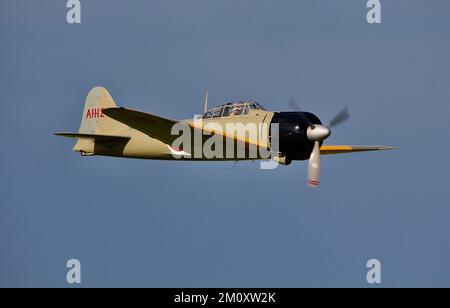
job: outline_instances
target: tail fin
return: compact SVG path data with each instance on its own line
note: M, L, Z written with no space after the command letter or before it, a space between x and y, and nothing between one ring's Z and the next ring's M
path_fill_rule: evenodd
M113 99L107 90L102 87L94 87L89 93L86 100L81 121L81 123L78 134L71 134L71 136L76 137L77 141L73 149L72 150L87 154L95 154L95 146L97 141L106 140L98 137L102 137L102 135L110 136L121 135L127 128L127 126L103 114L103 110L107 108L117 107ZM89 135L99 135L95 138L85 138Z
M96 87L91 90L88 95L85 104L80 127L79 133L90 134L113 134L118 131L123 129L125 126L121 123L110 118L103 114L103 110L107 108L115 107L117 106L108 91L102 87Z

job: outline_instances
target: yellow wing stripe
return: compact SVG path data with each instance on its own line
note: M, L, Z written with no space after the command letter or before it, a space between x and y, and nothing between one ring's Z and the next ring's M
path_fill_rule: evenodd
M226 137L224 138L229 138L234 140L259 147L268 148L268 144L267 144L263 142L256 142L247 137L243 138L240 137L235 135L231 135L226 132L222 131L218 131L206 129L205 127L193 124L185 123L196 129L197 129L208 132L210 134L216 134Z
M378 151L389 150L393 150L397 148L385 146L358 146L336 145L328 145L326 146L322 146L320 150L322 155L330 155L341 154L359 152Z

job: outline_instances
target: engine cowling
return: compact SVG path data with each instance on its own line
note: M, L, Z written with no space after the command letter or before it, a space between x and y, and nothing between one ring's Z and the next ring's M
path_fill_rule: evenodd
M293 160L307 160L310 158L314 145L314 143L309 140L307 135L308 131L308 127L312 124L317 124L321 125L322 123L318 117L312 113L302 112L280 112L274 114L274 117L272 118L271 125L275 124L279 124L279 150L280 154L276 160L281 164L289 165Z

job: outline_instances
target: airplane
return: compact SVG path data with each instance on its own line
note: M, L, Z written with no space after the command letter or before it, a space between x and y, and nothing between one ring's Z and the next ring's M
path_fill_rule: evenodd
M309 160L308 171L308 184L314 188L318 187L320 178L321 155L330 155L359 152L391 150L396 148L385 146L367 146L323 145L324 141L331 135L332 129L346 121L349 117L348 109L344 109L327 124L323 124L317 116L311 113L299 111L277 112L265 110L260 104L250 100L232 102L208 109L208 94L206 94L203 114L197 118L179 121L117 106L110 94L104 87L95 87L89 92L85 104L80 127L78 132L61 132L54 135L76 139L73 150L84 156L92 156L96 155L129 158L160 160L205 161L229 161L270 159L279 164L288 165L295 161ZM220 137L223 141L217 142L214 147L221 153L227 151L227 155L210 156L206 153L194 154L195 150L213 142L207 140L213 137ZM230 134L224 130L217 129L217 125L242 124L237 128L241 130L246 127L257 127L257 135L239 131ZM174 145L180 137L172 131L176 125L187 130L189 144ZM255 153L250 155L250 146L262 150ZM261 155L264 151L271 153L269 157ZM223 149L230 145L234 145L230 151ZM196 141L193 136L200 136L200 142Z

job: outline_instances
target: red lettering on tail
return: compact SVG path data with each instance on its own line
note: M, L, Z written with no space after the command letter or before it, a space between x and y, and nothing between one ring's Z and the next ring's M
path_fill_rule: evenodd
M92 109L88 109L86 115L86 119L101 118L105 117L104 116L103 112L103 108L90 108Z

